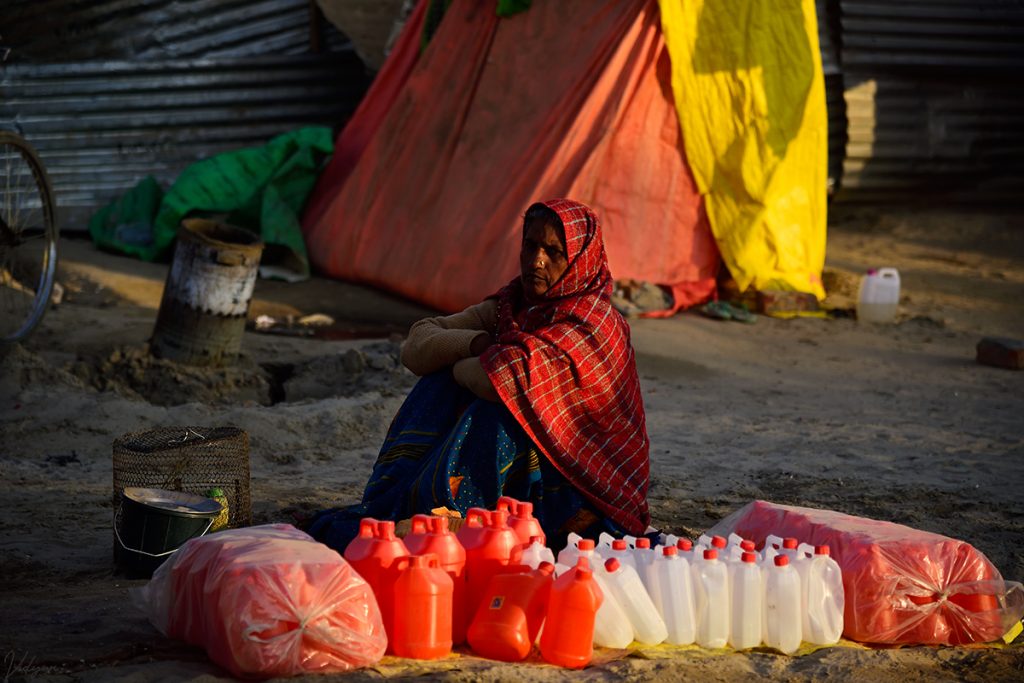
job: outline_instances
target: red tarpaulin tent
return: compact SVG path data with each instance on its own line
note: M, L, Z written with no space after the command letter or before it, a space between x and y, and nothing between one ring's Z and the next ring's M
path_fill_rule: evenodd
M456 311L494 292L517 273L522 212L536 200L569 196L593 207L602 221L612 276L655 282L673 291L676 309L703 301L713 293L720 257L687 161L672 94L669 56L663 40L657 0L631 0L597 5L581 0L535 3L527 12L499 19L491 2L454 0L425 52L418 54L426 2L420 2L370 91L337 140L335 155L306 206L303 228L313 266L329 276L372 284L445 311Z

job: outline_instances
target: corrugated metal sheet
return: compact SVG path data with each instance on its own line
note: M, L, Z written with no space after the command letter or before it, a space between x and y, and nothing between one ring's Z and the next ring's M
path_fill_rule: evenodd
M842 62L844 69L873 65L957 68L995 68L1018 69L1024 61L1024 5L1018 0L901 0L894 2L883 0L841 0L842 48Z
M361 64L351 53L324 57L284 56L229 60L181 60L134 62L81 62L69 64L27 64L7 66L0 76L0 126L19 130L38 150L52 178L65 229L80 230L91 213L151 173L168 186L183 168L195 161L229 149L262 144L273 135L308 124L338 125L349 117L366 87Z
M1 12L4 45L12 48L11 58L0 72L0 126L17 130L36 146L53 180L63 230L84 230L90 214L151 173L168 186L188 164L226 150L262 144L276 134L309 124L340 126L356 107L369 81L348 40L319 16L310 0L98 0L8 0ZM312 55L311 42L317 43L323 50Z
M308 0L95 0L88 2L73 0L5 0L0 23L4 45L11 48L14 60L37 62L132 59L159 60L189 58L222 58L308 53L311 40L311 4ZM315 25L327 50L340 50L347 46L348 40L325 21Z
M1024 126L1024 96L1018 84L1024 63L1024 3L1019 0L902 0L898 3L858 0L841 0L841 59L849 130L839 199L872 200L909 200L939 197L961 201L1000 201L1020 203L1024 198Z

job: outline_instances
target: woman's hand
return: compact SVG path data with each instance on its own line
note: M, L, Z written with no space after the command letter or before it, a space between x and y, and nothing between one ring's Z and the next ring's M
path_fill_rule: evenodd
M493 340L489 333L482 332L473 339L470 345L470 353L471 357L480 356L487 348L493 344Z

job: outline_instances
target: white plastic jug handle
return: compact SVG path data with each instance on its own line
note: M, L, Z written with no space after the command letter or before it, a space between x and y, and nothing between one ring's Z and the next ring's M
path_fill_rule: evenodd
M877 273L879 277L888 278L892 278L899 279L899 274L897 269L889 267L885 267L878 270Z

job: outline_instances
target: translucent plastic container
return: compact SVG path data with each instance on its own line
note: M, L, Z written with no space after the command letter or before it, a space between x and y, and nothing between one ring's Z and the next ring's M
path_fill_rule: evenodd
M632 552L636 570L646 590L650 592L653 579L652 572L653 563L656 556L654 549L651 548L650 539L644 537L636 539L634 548Z
M652 645L662 643L667 638L667 628L635 570L630 566L621 564L616 558L605 561L606 580L607 586L627 615L632 626L635 640L641 643Z
M557 563L569 567L575 566L578 553L577 543L583 538L574 532L570 532L567 537L566 546L557 553Z
M763 640L766 645L787 654L797 651L802 639L801 592L801 583L799 573L790 565L788 556L776 555L771 566L767 567L765 584L764 635Z
M599 565L592 574L603 594L603 600L597 612L595 620L593 645L621 649L627 647L634 639L633 629L628 615L623 607L619 602L608 583L608 579L603 565Z
M856 308L857 320L861 322L876 323L885 323L892 322L896 314L900 296L900 277L898 271L894 268L883 268L876 270L869 270L861 279Z
M626 564L632 567L636 570L636 564L633 555L633 550L630 549L624 539L617 539L611 542L611 548L604 550L603 557L605 560L615 558L619 560L621 564Z
M542 538L535 536L531 538L530 544L524 549L520 558L520 563L527 566L531 569L537 569L542 562L547 562L553 565L555 564L555 557L553 551L545 546Z
M829 645L837 643L843 632L845 600L841 569L838 564L829 556L829 546L825 545L816 547L814 556L798 563L798 572L801 576L803 603L802 615L803 619L803 639L811 643L822 645Z
M697 629L696 642L703 647L714 648L724 648L728 641L729 635L730 601L727 569L725 563L718 559L717 548L704 550L703 560L695 565L693 569L697 612Z
M684 559L678 558L678 549L673 545L662 547L662 554L655 559L652 570L652 583L651 598L663 619L667 629L666 642L676 645L685 645L693 643L696 637L696 621L695 600L689 563Z
M764 594L761 577L761 569L753 552L743 552L740 562L733 566L730 576L730 595L731 607L729 644L736 649L746 649L758 646L762 640Z

